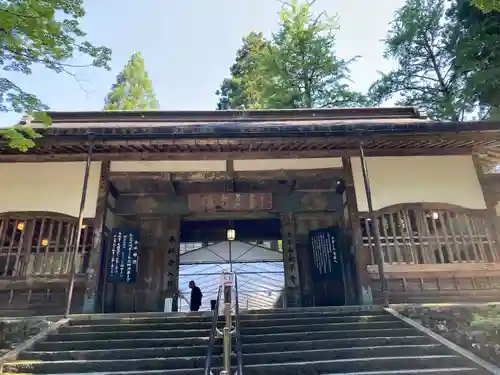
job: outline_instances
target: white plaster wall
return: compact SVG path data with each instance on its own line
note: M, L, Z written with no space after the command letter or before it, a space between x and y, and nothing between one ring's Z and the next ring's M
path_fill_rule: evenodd
M36 211L48 211L78 217L85 169L85 162L45 162L43 163L0 163L0 213L11 212ZM95 214L98 194L101 162L93 162L91 166L84 214L84 218L94 218Z
M342 158L305 158L283 159L280 158L276 159L266 159L244 160L234 160L234 171L261 171L284 170L308 170L319 169L338 168L342 168Z
M110 170L113 172L222 172L226 170L226 162L223 160L190 160L188 161L115 161L111 162Z
M453 156L418 156L396 157L374 157L366 158L366 162L369 176L374 210L398 204L409 203L446 203L472 209L486 209L485 201L473 162L472 156L464 155L455 155ZM358 207L359 211L366 212L368 209L360 158L355 156L352 160L353 175Z
M180 161L115 161L111 163L111 171L114 172L210 172L224 172L226 169L226 160L198 160ZM292 159L256 159L234 160L234 170L238 172L249 171L297 170L305 170L335 168L342 168L342 163L341 158L296 158Z

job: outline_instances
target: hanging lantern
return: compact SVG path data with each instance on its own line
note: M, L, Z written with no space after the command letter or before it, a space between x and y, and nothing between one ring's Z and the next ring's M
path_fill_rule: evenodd
M232 241L235 240L235 234L236 234L234 229L228 229L227 232L227 239L228 241Z

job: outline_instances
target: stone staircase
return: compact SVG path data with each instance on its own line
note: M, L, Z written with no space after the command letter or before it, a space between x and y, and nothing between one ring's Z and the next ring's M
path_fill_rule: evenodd
M35 344L31 350L22 352L17 361L5 364L3 374L83 374L87 373L112 374L129 374L133 375L148 374L202 374L204 366L212 320L212 314L181 314L167 316L163 314L150 314L146 316L114 317L99 316L89 319L73 318L69 325L62 327L42 341ZM221 366L222 343L217 339L212 363L216 366Z
M422 374L465 375L483 375L487 374L474 363L452 351L399 319L381 309L362 309L358 310L332 309L294 309L277 311L255 312L241 317L241 329L245 375L315 375L319 374L366 375Z
M396 374L419 375L426 374L459 375L487 375L476 364L461 356L381 309L354 310L318 308L310 309L270 310L249 312L241 316L241 337L243 345L244 375L392 375ZM211 314L166 315L152 314L148 316L126 318L97 316L91 319L74 318L70 325L63 327L29 350L21 353L17 361L4 365L4 374L55 374L144 375L163 374L202 375L211 325ZM219 375L222 360L221 342L217 339L212 362L214 375Z

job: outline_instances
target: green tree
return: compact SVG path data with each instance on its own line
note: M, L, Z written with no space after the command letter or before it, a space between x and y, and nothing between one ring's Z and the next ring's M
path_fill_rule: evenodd
M466 77L466 84L469 95L487 107L497 108L494 112L498 113L500 105L500 43L500 11L495 11L484 13L475 7L470 5L467 0L453 0L448 10L448 20L451 26L451 51L454 56L454 69Z
M245 40L243 46L239 51L236 62L231 69L232 78L223 82L222 88L229 87L226 91L227 107L232 108L243 105L247 108L295 108L364 106L369 104L366 97L350 89L350 76L349 65L355 59L347 60L338 58L335 53L335 37L338 26L335 18L323 13L315 16L311 9L311 3L301 3L297 0L293 0L290 4L283 5L281 12L281 20L278 32L273 35L270 41L264 40L261 34L251 34L253 38Z
M140 53L134 53L122 71L117 77L117 81L112 87L110 92L105 99L105 110L146 110L157 109L159 105L153 90L152 83L145 69L144 60Z
M85 12L83 5L83 0L45 0L41 1L25 0L0 0L0 42L2 46L0 53L0 67L7 72L16 72L28 75L32 73L32 66L39 65L57 73L65 73L75 76L75 69L90 66L108 69L112 51L107 47L95 46L85 39L86 34L81 28L79 23ZM0 80L0 111L6 112L31 113L38 119L50 124L48 117L42 112L48 108L32 93L28 93L10 79L3 76ZM25 151L34 145L33 139L39 137L38 133L26 127L15 126L10 128L0 129L0 136L6 140L10 146ZM87 57L90 62L77 65L70 64L76 55Z
M398 105L410 105L425 109L430 118L448 120L461 120L466 116L476 112L477 108L476 101L471 98L466 86L464 75L457 71L454 66L455 55L450 40L450 26L446 23L445 4L442 0L407 0L403 7L398 10L391 24L391 29L385 42L386 46L385 57L396 60L400 64L398 68L386 74L382 73L380 79L375 82L370 89L371 96L379 103L395 96Z
M500 1L498 0L470 0L470 4L480 9L482 12L487 13L494 11L500 11Z
M246 82L245 77L250 75L255 71L258 58L264 50L270 46L270 42L264 39L262 33L252 32L243 39L242 47L237 51L235 63L230 68L231 77L224 79L219 90L215 91L219 98L217 105L217 109L221 110L226 109L232 109L244 107L248 108L252 107L251 99L247 97L248 89L245 85Z

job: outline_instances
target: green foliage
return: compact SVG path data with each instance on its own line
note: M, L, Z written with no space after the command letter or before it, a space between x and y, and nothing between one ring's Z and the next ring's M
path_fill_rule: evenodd
M500 43L500 11L493 11L487 14L470 5L467 0L454 0L448 11L448 20L452 26L452 30L450 34L451 44L455 58L454 65L455 70L466 77L467 90L473 98L485 106L500 107Z
M270 43L264 39L262 33L251 32L247 37L243 38L243 43L241 48L237 51L235 63L230 68L231 77L224 79L219 90L215 93L220 97L216 108L220 110L239 108L243 107L248 108L252 107L251 100L247 97L248 89L245 78L252 74L255 70L258 62L258 57L262 54L265 49L270 47Z
M488 13L494 11L500 11L500 1L498 0L470 0L470 4L478 8L485 13Z
M147 110L156 109L160 106L153 91L152 84L145 69L144 60L140 53L134 53L125 67L117 77L117 82L113 85L111 90L105 100L105 110Z
M91 66L108 69L111 56L111 50L107 48L94 46L83 38L87 35L80 27L79 21L85 14L82 0L0 0L0 42L2 46L0 53L0 65L3 70L9 72L17 72L28 75L32 73L32 67L37 64L57 73L65 73L75 76L73 69L81 67ZM48 109L34 94L26 92L9 78L1 77L0 82L0 111L6 112L10 111L34 113ZM7 129L2 129L0 135L8 141L10 146L23 150L33 146L33 139L37 137L36 133L23 127L23 132L18 125ZM89 57L89 63L77 66L69 63L76 55Z
M470 326L475 329L493 330L498 330L500 327L500 306L491 306L486 309L480 310L473 313L472 319L470 323Z
M262 34L252 33L244 40L243 47L238 51L236 62L231 68L231 78L224 80L219 93L220 97L218 108L237 108L243 106L247 108L289 108L365 106L371 104L362 94L352 91L349 86L350 76L349 66L355 59L345 60L337 58L335 54L335 36L338 26L335 18L322 13L317 16L313 14L309 3L300 3L296 0L282 6L281 20L278 32L268 41L263 38Z
M19 124L14 126L5 128L0 128L0 137L7 141L9 147L25 152L35 146L35 139L41 138L41 134L29 126L29 122L23 125ZM46 112L34 112L27 118L45 126L49 126L52 124L52 120Z
M465 77L462 73L456 70L454 64L455 50L450 37L450 26L446 21L445 8L446 4L441 0L407 0L404 6L397 11L394 19L391 24L391 29L385 42L386 46L385 57L396 60L400 64L398 68L381 76L370 88L370 94L375 101L380 102L396 96L398 105L411 105L424 109L431 118L446 120L462 120L465 116L477 112L478 108L467 87Z

